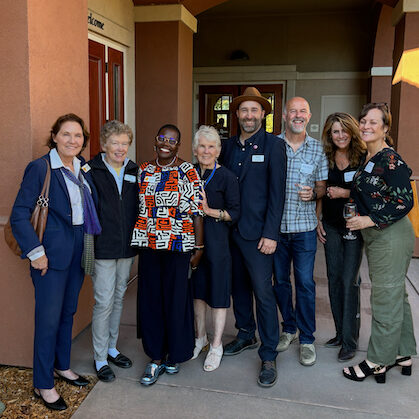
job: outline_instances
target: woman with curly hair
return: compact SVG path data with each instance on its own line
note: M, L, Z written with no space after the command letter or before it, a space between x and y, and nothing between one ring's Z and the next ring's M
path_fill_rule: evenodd
M399 366L403 375L410 375L412 366L411 356L416 354L416 346L411 311L405 287L405 278L412 255L415 241L412 226L407 216L413 205L413 194L409 179L412 172L398 153L394 151L389 133L391 128L391 115L386 104L369 103L363 107L360 117L360 127L361 137L367 145L367 153L355 175L351 195L357 206L359 214L347 221L347 227L352 231L361 230L365 245L371 283L371 302L372 316L371 333L366 360L355 366L343 369L343 373L346 378L356 381L363 381L368 375L373 375L378 383L384 383L388 368Z
M324 244L326 260L330 303L337 335L325 343L327 347L341 347L337 359L342 362L354 358L359 334L360 319L359 315L360 287L359 269L362 257L363 240L360 233L348 237L343 216L343 208L349 197L353 177L365 152L365 146L360 137L358 123L352 116L346 113L335 113L328 116L323 130L322 139L324 150L329 162L329 173L327 183L327 193L318 204L317 211L319 220L317 230L319 240Z

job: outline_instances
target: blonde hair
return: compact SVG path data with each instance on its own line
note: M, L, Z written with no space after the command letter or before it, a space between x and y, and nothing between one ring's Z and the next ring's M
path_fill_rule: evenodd
M341 112L331 114L327 118L323 129L322 138L323 148L329 163L329 167L332 168L335 166L335 156L337 148L333 142L331 132L333 124L336 122L340 123L344 131L348 133L351 139L350 144L349 142L348 156L351 167L355 167L359 165L361 158L366 150L365 144L360 137L359 125L355 118L349 114Z

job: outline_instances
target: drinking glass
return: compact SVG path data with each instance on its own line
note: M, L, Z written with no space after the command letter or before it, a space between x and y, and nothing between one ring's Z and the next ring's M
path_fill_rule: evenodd
M345 220L347 220L357 215L357 208L355 203L351 202L347 202L344 206L343 212L343 216ZM343 236L344 239L349 240L356 240L357 236L347 229L347 233Z

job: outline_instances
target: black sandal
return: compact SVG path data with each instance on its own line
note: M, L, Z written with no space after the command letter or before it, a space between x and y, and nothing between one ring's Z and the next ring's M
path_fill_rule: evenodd
M364 375L363 377L359 377L356 373L354 367L349 367L349 373L346 373L343 369L343 375L347 378L351 380L360 382L364 380L367 376L373 375L377 383L385 383L386 377L386 371L380 373L379 371L386 367L382 365L378 365L374 367L370 367L365 360L358 365L361 371Z
M412 363L411 365L407 365L405 366L400 364L400 363L405 362L411 360L411 356L405 356L407 357L397 358L395 362L391 367L397 367L397 366L401 367L401 374L407 376L411 376L412 372Z

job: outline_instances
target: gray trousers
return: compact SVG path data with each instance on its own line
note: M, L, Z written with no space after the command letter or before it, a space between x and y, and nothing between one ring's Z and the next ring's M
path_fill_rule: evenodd
M134 258L109 259L95 259L95 272L92 278L94 292L95 304L93 308L92 329L94 356L95 361L107 361L108 348L115 348L117 342L124 295L126 291L130 271Z
M397 355L404 356L416 355L416 347L411 310L405 288L405 278L413 252L415 238L409 218L405 217L381 231L373 228L362 230L368 262L371 282L371 300L372 318L371 333L367 355L367 359L374 363L382 365L392 365L395 361Z

